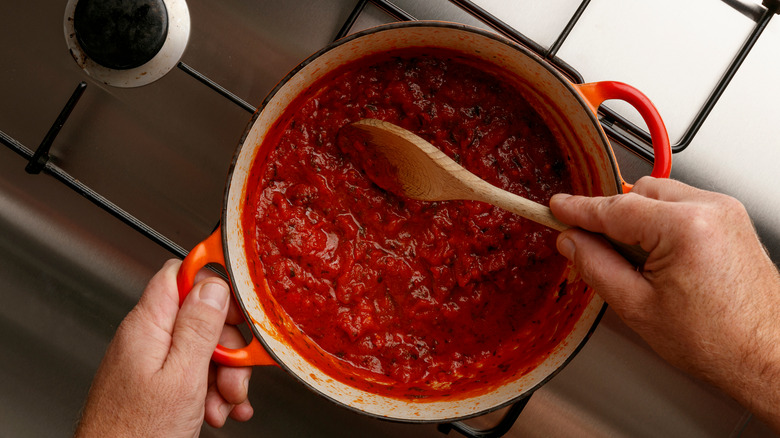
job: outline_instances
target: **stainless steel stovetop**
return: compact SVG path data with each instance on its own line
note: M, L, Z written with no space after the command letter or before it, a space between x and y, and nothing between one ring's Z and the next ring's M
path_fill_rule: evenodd
M0 2L0 39L0 143L36 149L78 84L86 81L86 90L51 147L51 164L73 177L71 184L83 184L160 234L166 249L48 175L25 173L26 160L10 146L0 149L0 437L70 436L89 384L116 326L134 304L148 280L168 257L192 247L210 233L219 220L223 186L232 155L250 117L249 108L260 105L267 92L296 64L334 39L356 6L357 0L304 0L285 2L237 0L188 0L193 29L180 66L149 86L125 89L101 85L84 74L69 55L63 33L64 1ZM622 80L648 93L666 120L672 140L686 147L674 156L673 177L700 187L729 193L745 203L776 264L780 258L780 146L772 123L780 112L780 90L773 82L780 72L780 23L771 20L718 102L689 143L685 132L764 11L759 2L704 0L616 0L539 2L530 0L480 0L477 4L526 36L576 69L585 81ZM543 437L631 436L719 436L768 437L772 432L732 400L666 365L609 310L591 340L567 368L534 394L506 436ZM435 425L407 425L376 420L342 409L312 393L277 368L256 368L250 390L256 413L252 421L215 430L204 426L203 436L370 436L443 437ZM397 0L392 3L417 19L441 19L485 26L448 0ZM641 149L616 147L623 174L631 181L650 171ZM370 1L351 30L393 20L381 7ZM228 90L248 105L238 105L197 80L186 66ZM588 4L566 41L555 42L578 7ZM616 104L611 109L637 124L632 110ZM496 422L494 416L469 421L481 428Z

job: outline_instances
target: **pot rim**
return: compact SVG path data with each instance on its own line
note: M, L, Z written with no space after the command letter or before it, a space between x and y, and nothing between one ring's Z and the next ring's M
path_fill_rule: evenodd
M223 207L221 217L221 224L227 223L227 219L231 187L237 162L246 145L246 140L263 110L289 80L308 65L326 53L344 44L367 35L403 28L429 27L434 28L447 28L477 34L504 44L530 58L549 72L562 83L576 100L596 128L600 141L607 150L607 156L615 179L617 193L623 193L619 171L611 145L591 105L564 74L527 47L496 33L460 23L421 20L410 22L398 22L381 25L353 33L331 43L309 56L284 76L268 94L251 118L239 142L232 159L223 196ZM338 400L308 383L289 367L268 344L264 337L260 335L243 300L236 297L245 319L250 327L253 335L260 342L277 365L313 392L338 405L358 413L380 419L413 424L447 423L482 416L519 402L533 395L535 391L547 383L568 365L590 339L607 309L607 303L602 301L602 305L581 341L558 366L533 386L516 396L496 405L470 414L434 419L399 418L366 411ZM228 233L222 232L221 239L225 261L225 268L232 284L235 277L232 266L228 241Z

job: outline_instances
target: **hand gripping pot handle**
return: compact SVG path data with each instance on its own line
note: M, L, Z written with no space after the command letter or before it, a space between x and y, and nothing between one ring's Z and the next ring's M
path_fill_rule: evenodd
M595 114L603 101L617 99L625 101L635 107L647 125L650 134L654 155L654 161L651 176L658 178L668 178L671 171L672 155L670 142L665 125L658 111L648 97L635 88L625 83L612 81L605 81L578 85L574 85L589 103ZM630 191L633 185L622 181L624 193Z
M225 267L224 255L221 240L221 228L218 228L214 233L193 248L185 258L177 275L177 281L180 301L180 305L192 289L194 285L195 276L200 269L211 263L217 263ZM235 366L276 365L259 341L253 336L249 344L241 348L231 349L218 344L212 356L212 360L222 365Z

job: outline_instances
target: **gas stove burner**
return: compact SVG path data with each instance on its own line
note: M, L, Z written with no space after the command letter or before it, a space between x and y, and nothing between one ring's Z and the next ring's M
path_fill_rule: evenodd
M162 0L115 1L93 0L80 0L76 5L74 13L74 27L77 40L85 53L99 64L114 69L126 70L141 66L152 59L162 48L168 33L168 19L167 8Z
M66 38L71 54L81 68L93 78L106 84L118 87L136 87L148 84L162 77L176 65L184 51L189 38L190 20L188 9L185 0L68 0L64 25Z

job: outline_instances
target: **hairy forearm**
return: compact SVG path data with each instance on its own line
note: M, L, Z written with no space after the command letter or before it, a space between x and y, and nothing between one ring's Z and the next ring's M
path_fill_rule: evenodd
M780 308L780 274L775 266L768 259L766 263L756 263L762 268L755 274L763 277L756 278L754 294L764 297L761 308L752 310L761 315L752 330L752 337L744 346L743 354L738 365L736 377L731 379L723 378L719 386L744 406L778 432L780 432L780 328L773 313Z

